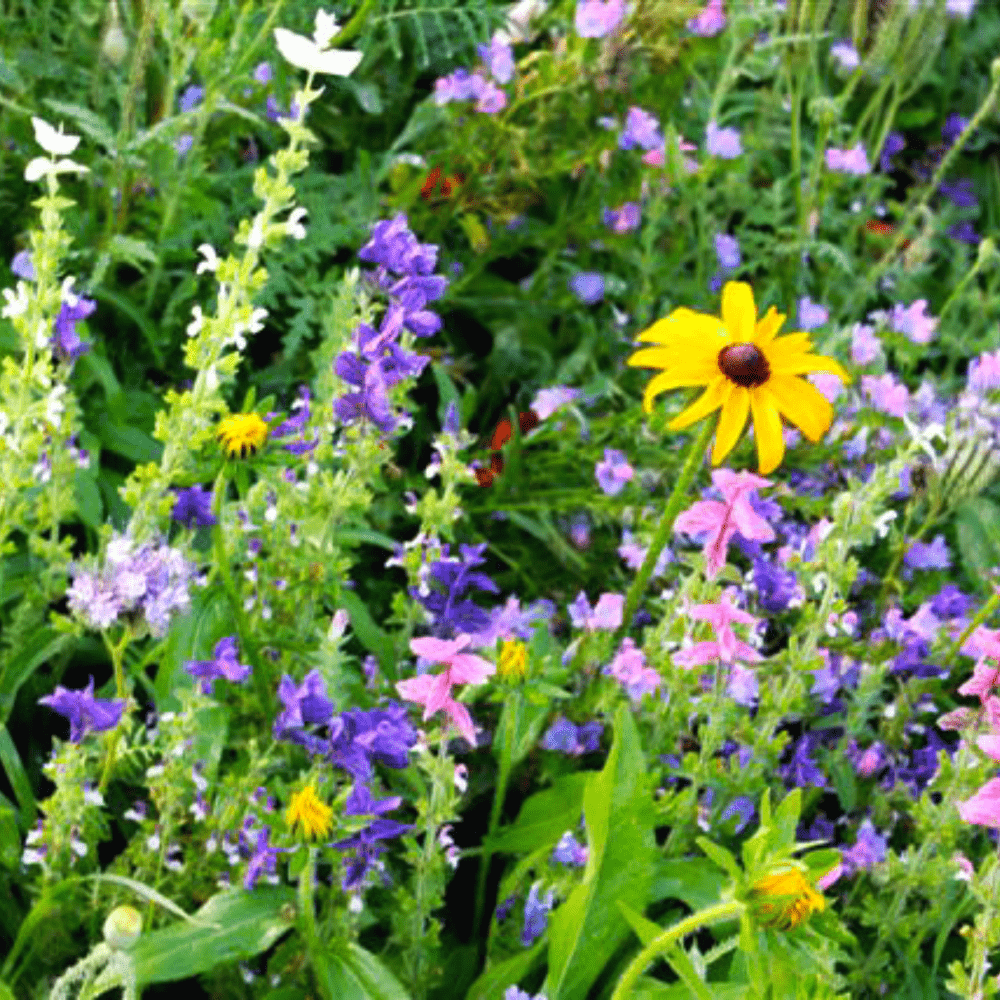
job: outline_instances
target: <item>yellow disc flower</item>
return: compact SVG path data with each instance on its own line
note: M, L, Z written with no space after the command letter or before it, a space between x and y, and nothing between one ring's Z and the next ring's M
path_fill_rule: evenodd
M231 458L239 457L244 458L255 453L266 440L268 433L268 424L256 413L247 413L231 414L223 418L220 422L217 435L226 454Z
M833 408L827 399L810 383L798 376L811 372L832 372L848 384L851 379L835 359L810 353L812 345L808 333L798 332L775 338L786 317L773 307L759 321L751 287L744 282L728 282L723 289L721 319L680 307L639 335L638 340L659 345L639 350L627 360L630 366L664 369L646 386L643 402L644 412L651 412L653 399L663 391L683 387L707 386L703 394L667 425L672 430L681 430L721 408L711 460L717 466L737 444L749 414L753 418L760 474L766 475L779 466L785 454L781 415L796 425L809 440L816 443L832 424Z
M300 824L305 837L310 838L327 834L331 827L333 810L319 799L311 785L306 785L303 789L293 794L285 815L286 824L293 829L296 823Z
M518 640L505 640L502 644L497 668L498 676L504 681L516 681L525 677L527 666L527 650L525 644Z
M754 913L759 923L766 927L794 928L808 918L812 912L823 912L826 900L812 886L797 868L786 871L766 876L755 882L751 890Z

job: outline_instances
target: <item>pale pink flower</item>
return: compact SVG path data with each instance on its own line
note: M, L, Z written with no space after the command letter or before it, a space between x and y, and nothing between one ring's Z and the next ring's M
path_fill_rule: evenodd
M1000 778L994 778L988 782L974 795L969 799L956 804L961 817L965 822L995 828L1000 828Z
M695 605L690 612L692 620L709 622L715 631L716 641L704 641L696 643L691 647L674 654L674 661L686 668L718 660L730 665L738 660L746 662L758 662L763 658L755 649L738 638L732 628L732 622L748 625L756 625L758 618L733 606L727 594L723 594L718 603Z
M976 741L980 749L988 756L995 760L1000 761L1000 735L995 734L979 735Z
M820 890L824 891L837 881L844 871L844 867L841 862L837 862L835 866L817 880L816 885Z
M452 697L451 688L457 684L480 684L495 672L495 665L478 656L460 652L471 643L471 636L462 635L452 641L425 637L411 640L410 647L416 655L445 664L446 668L440 675L425 674L398 682L396 688L402 697L424 707L424 722L438 711L443 711L463 737L475 748L476 742L476 729L467 708Z
M705 534L704 553L706 557L706 575L712 580L725 564L728 545L737 530L744 538L766 542L774 541L774 531L761 516L754 511L749 502L749 494L756 489L773 485L771 481L748 472L736 473L728 469L719 469L712 473L713 484L724 496L724 501L698 501L676 518L673 530L695 536Z
M958 693L967 696L974 695L978 697L985 703L986 697L996 685L1000 679L1000 668L994 664L988 663L984 657L975 664L972 676L958 688Z
M886 373L880 377L862 376L861 380L864 393L870 398L872 407L877 411L901 418L906 415L909 404L909 391L905 385L898 383L891 373Z
M604 673L618 681L626 690L633 701L638 703L646 693L654 693L662 681L656 670L646 666L645 656L642 650L636 647L632 639L626 638L621 647L609 666L605 668Z

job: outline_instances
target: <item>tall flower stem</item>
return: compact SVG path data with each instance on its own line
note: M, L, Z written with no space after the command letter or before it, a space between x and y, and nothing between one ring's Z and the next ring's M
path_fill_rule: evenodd
M311 959L314 954L318 943L316 926L314 896L314 886L317 848L311 845L306 846L307 855L305 864L299 875L298 892L298 898L299 910L305 937L307 952Z
M123 699L129 697L126 689L123 663L124 653L129 643L131 636L127 628L119 642L114 644L110 642L105 632L103 637L112 660L118 698ZM107 742L107 752L98 789L102 794L107 788L116 758L121 720L108 735ZM124 712L121 719L125 718Z
M688 490L701 464L713 430L713 421L706 417L700 431L692 441L679 476L670 495L658 528L638 573L627 593L622 622L615 635L615 644L624 636L637 609L661 553L670 535L674 523L682 505L687 498Z
M475 904L473 928L476 933L481 928L484 915L487 877L492 853L491 843L498 829L512 765L512 749L520 708L520 693L515 690L505 704L503 723L503 740L501 745L499 765L488 830L480 858ZM479 934L478 938L485 947L486 938Z
M687 935L710 925L739 917L744 909L744 904L738 901L729 901L706 908L691 915L666 930L647 944L625 970L612 995L610 1000L625 1000L631 993L638 979L653 960L667 952L675 942Z

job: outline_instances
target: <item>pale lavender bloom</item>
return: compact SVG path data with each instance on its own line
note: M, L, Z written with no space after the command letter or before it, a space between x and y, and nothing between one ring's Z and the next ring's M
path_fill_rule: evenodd
M194 138L192 134L181 134L175 141L174 146L175 150L179 156L183 158L193 148L194 142Z
M926 313L927 299L918 299L906 308L900 304L895 305L888 319L890 327L905 334L912 342L919 344L927 344L933 337L938 324L938 319Z
M992 390L1000 388L1000 349L992 354L984 353L970 362L967 374L967 385L968 389L979 394Z
M613 449L605 449L603 461L596 464L595 473L598 482L605 495L616 496L624 489L626 483L632 480L635 470L629 465L626 457L623 452Z
M734 816L738 817L734 831L737 835L743 830L753 817L755 813L755 807L749 796L743 795L736 798L728 804L721 814L720 819L723 822Z
M587 847L577 842L571 831L567 831L562 835L553 852L552 861L574 867L580 867L587 863Z
M736 703L746 707L754 706L758 698L758 680L754 671L737 662L732 666L727 684L727 693Z
M503 110L507 105L507 94L492 81L484 81L475 108L479 113L496 114Z
M200 105L204 96L204 88L192 84L185 89L180 96L178 102L178 108L179 112L184 113L191 112Z
M595 606L592 610L585 594L582 590L568 607L572 623L575 628L583 628L589 632L600 630L614 631L621 625L624 605L624 596L607 592L601 595Z
M512 49L509 44L494 36L489 45L479 45L478 53L493 78L500 84L507 84L514 76L514 62Z
M628 150L638 146L646 150L651 150L663 147L665 140L659 129L659 123L655 117L641 108L633 105L628 111L624 129L619 138L619 149Z
M878 378L871 376L863 376L861 381L864 393L870 398L872 407L877 411L901 418L906 415L909 403L909 392L906 386L896 381L892 374L887 373Z
M459 68L450 75L436 79L435 84L434 98L437 105L443 105L452 101L464 101L479 98L483 79L478 76L472 74L464 68Z
M529 408L536 413L540 420L544 420L562 407L576 400L581 394L580 390L560 385L539 390Z
M585 514L572 519L569 529L569 535L572 542L577 548L586 549L589 545L591 540L589 524Z
M625 14L624 0L578 0L574 18L574 25L578 35L585 38L603 38L614 30L621 22Z
M966 19L970 17L976 5L976 0L946 0L945 10L949 15L959 17Z
M951 565L951 556L943 534L938 534L930 544L919 541L912 541L909 545L904 557L905 564L912 569L948 569Z
M743 152L739 131L731 127L719 128L714 121L710 121L706 128L706 149L709 154L725 159L732 159L740 156Z
M632 202L627 202L616 209L604 209L602 215L602 221L616 233L621 234L634 230L639 226L641 214L639 205Z
M595 304L603 298L605 287L604 278L602 274L594 272L578 272L569 279L569 287L581 302L587 305Z
M252 74L254 81L262 85L266 85L271 82L273 76L273 72L269 62L265 61L258 64L255 68Z
M687 22L687 28L693 33L702 37L713 37L723 30L726 24L726 17L723 5L723 0L709 0L706 6L694 17Z
M821 393L830 403L834 402L839 396L844 388L843 384L839 376L833 373L827 372L813 372L806 377Z
M798 301L798 323L803 330L808 331L815 329L825 324L829 318L828 310L820 304L814 302L807 295Z
M871 362L878 356L881 346L880 340L876 334L873 327L858 323L854 326L852 336L852 361L858 365L865 365Z
M626 638L610 665L605 668L603 673L617 680L625 689L633 702L639 702L646 693L653 694L661 684L661 678L655 669L646 666L646 660L643 651L637 648L631 638Z
M554 902L554 892L550 889L543 900L538 892L540 883L536 882L532 886L525 904L524 913L524 924L521 936L521 944L526 947L532 944L546 930L548 913L552 909Z
M866 819L859 828L855 844L842 854L845 873L850 874L859 870L867 870L875 864L884 861L888 842L886 838L878 835L870 819Z
M737 239L730 235L722 233L714 235L714 247L720 266L726 270L732 270L738 268L742 262L741 248Z
M842 40L831 45L829 52L831 58L835 60L841 69L849 71L857 68L860 64L860 58L858 52L850 41Z
M36 278L36 273L32 263L30 251L24 250L18 252L10 262L10 270L18 277L28 281L34 281Z
M849 149L828 148L825 155L827 168L831 170L861 176L870 173L870 167L864 146L861 142Z
M648 550L635 541L631 532L627 529L623 529L622 542L617 551L630 569L637 571L641 566ZM670 546L665 546L661 551L651 575L655 578L664 574L668 565L674 562L675 556Z

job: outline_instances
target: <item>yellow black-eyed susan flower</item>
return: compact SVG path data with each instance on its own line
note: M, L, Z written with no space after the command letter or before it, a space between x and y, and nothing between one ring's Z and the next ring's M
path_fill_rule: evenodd
M527 665L527 650L524 642L516 640L505 640L502 645L497 667L498 676L505 681L517 681L523 679L526 673Z
M217 435L226 454L231 458L239 457L244 458L255 453L264 443L268 434L268 424L256 413L247 413L231 414L223 418L220 422Z
M711 462L717 466L738 442L749 414L753 418L760 473L765 476L779 466L785 454L781 415L797 426L810 441L817 442L832 424L833 409L829 401L810 383L799 377L807 372L832 372L848 384L851 379L836 360L811 353L810 335L802 331L775 338L786 317L773 307L758 321L751 286L741 282L728 282L723 289L721 319L680 307L639 335L638 339L658 346L640 349L627 360L633 366L664 369L645 387L643 410L650 413L655 396L673 388L706 386L704 393L667 425L672 430L681 430L721 408Z
M319 799L312 785L306 785L303 789L293 794L285 815L286 822L291 829L298 823L305 837L310 838L327 834L331 827L333 810Z
M807 880L798 868L765 876L754 883L750 895L754 913L759 925L767 927L794 928L804 921L814 912L822 912L825 907L825 899Z

